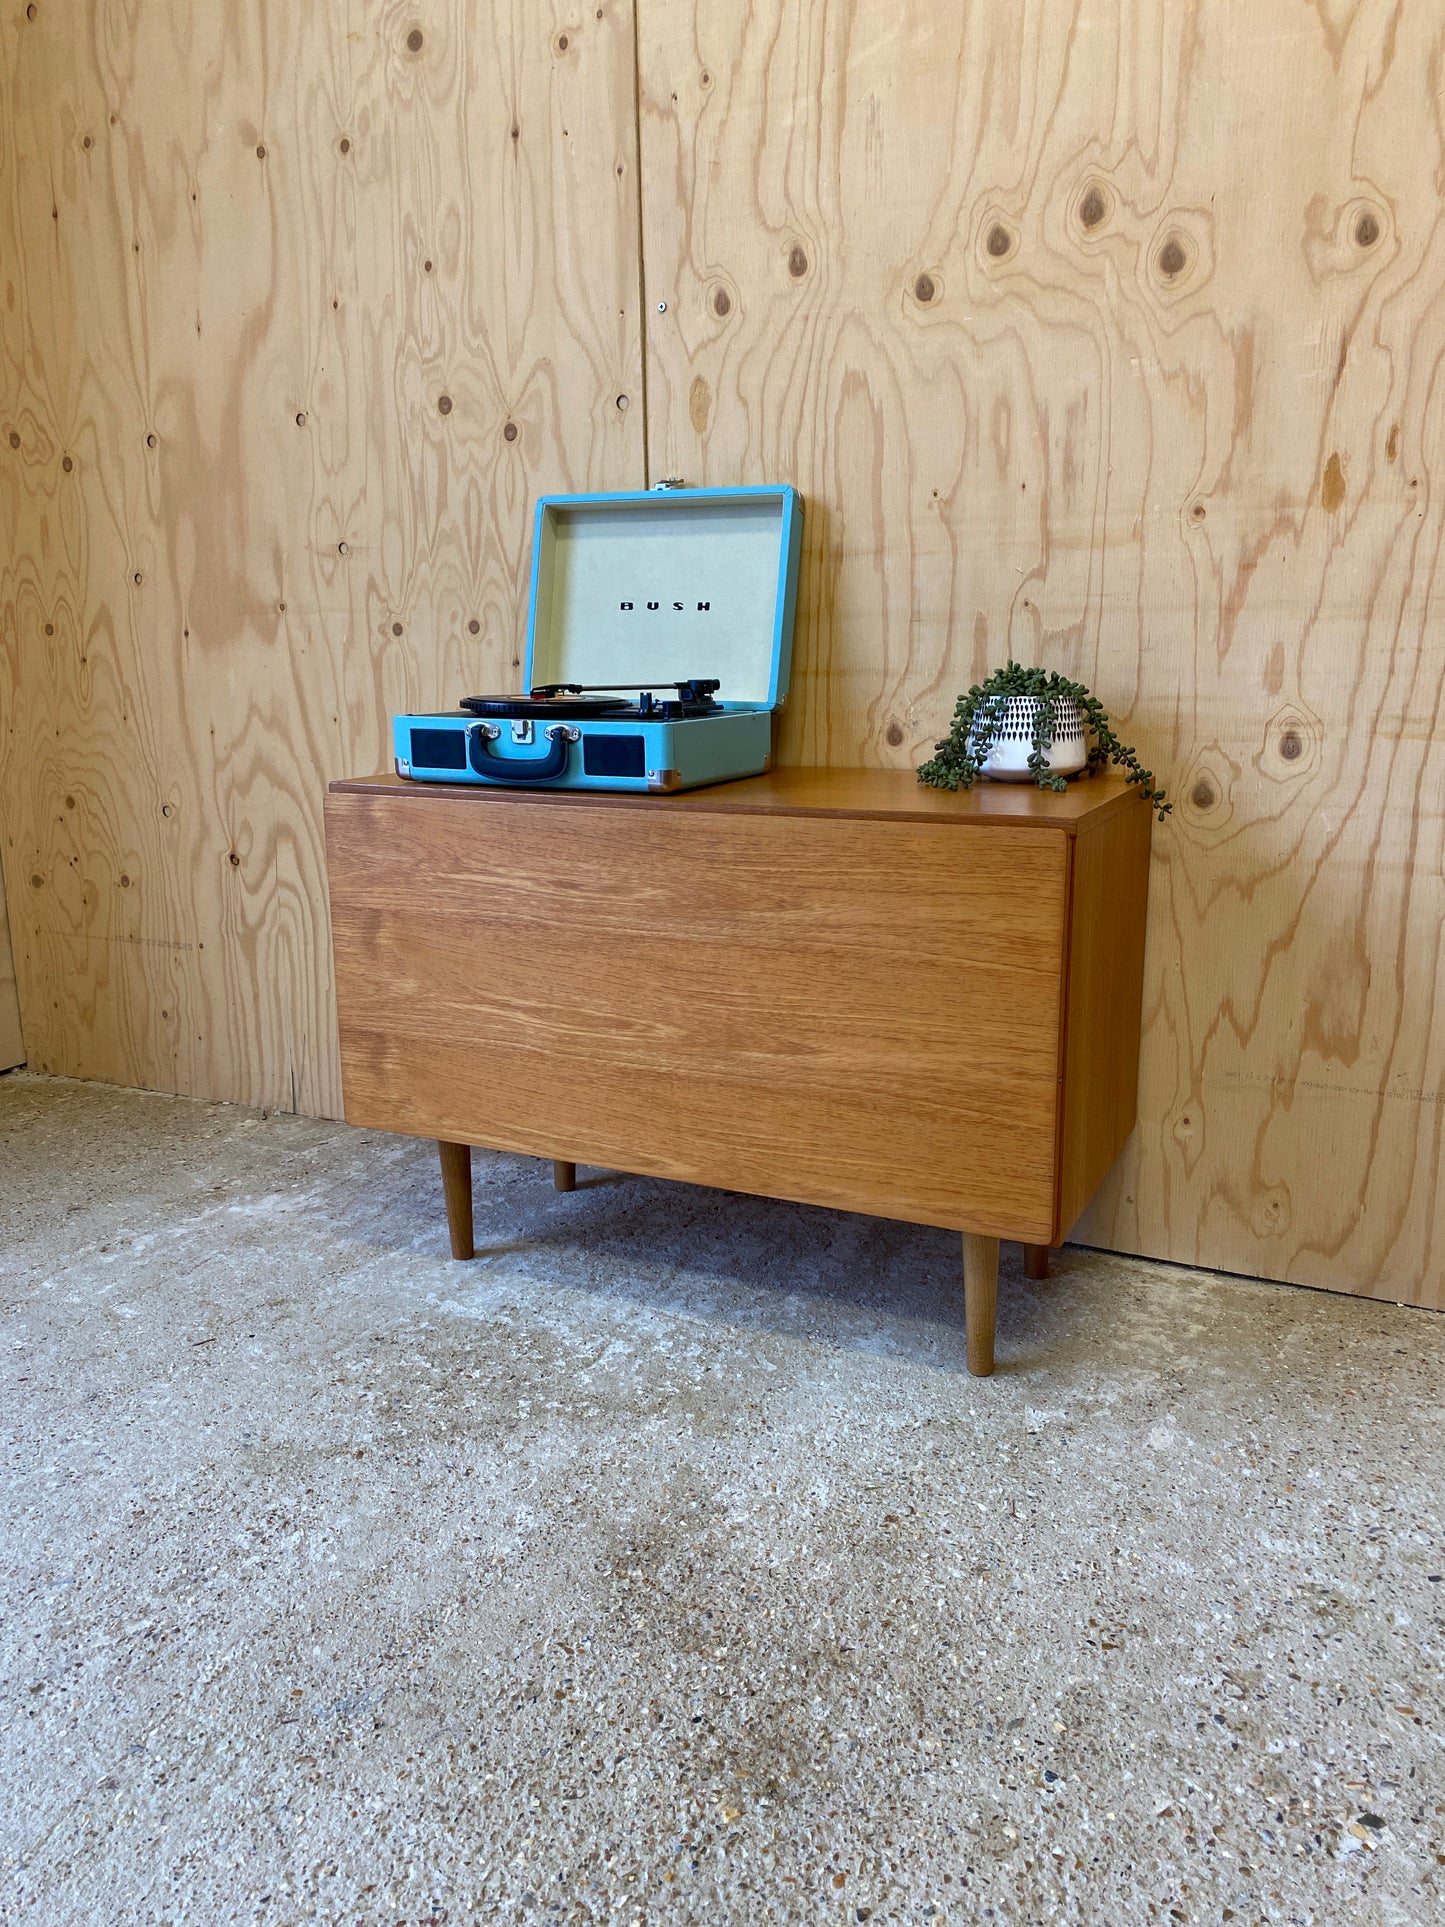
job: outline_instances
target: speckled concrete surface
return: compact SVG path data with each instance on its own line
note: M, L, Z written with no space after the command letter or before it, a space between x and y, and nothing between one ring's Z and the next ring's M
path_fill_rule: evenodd
M0 1298L4 1315L0 1918L40 1923L679 1921L1435 1923L1445 1919L1442 1468L1445 1322L1427 1314L1069 1251L1048 1284L1028 1285L1006 1251L997 1378L965 1376L955 1241L946 1234L636 1180L602 1179L560 1197L538 1163L478 1155L478 1262L450 1263L431 1149L322 1124L21 1076L0 1079Z

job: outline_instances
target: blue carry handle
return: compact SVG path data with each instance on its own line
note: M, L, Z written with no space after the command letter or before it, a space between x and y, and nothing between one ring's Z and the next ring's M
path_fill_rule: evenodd
M545 732L551 746L540 755L527 758L502 758L493 753L490 744L500 732L494 725L474 724L466 730L469 763L474 772L488 780L507 783L536 783L556 778L566 772L569 744L578 739L580 732L563 725L552 725Z

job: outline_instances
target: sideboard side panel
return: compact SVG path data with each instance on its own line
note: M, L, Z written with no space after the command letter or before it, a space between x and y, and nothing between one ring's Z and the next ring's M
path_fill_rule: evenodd
M1055 1242L1064 1240L1132 1132L1136 1115L1146 916L1153 812L1140 798L1135 805L1073 839L1072 902L1064 1044L1064 1094L1061 1121L1059 1208Z

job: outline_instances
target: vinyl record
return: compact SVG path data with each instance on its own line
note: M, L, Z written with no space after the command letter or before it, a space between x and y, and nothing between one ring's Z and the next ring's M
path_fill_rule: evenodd
M460 707L478 717L521 720L579 721L627 712L635 706L622 698L591 697L568 694L553 697L479 696L463 698Z

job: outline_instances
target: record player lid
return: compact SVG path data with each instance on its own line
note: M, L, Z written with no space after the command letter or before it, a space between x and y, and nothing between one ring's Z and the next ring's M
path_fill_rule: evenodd
M692 677L717 677L719 702L774 707L788 689L801 534L801 502L794 488L784 485L727 489L670 489L630 493L543 497L537 508L525 686L562 683L650 687Z

